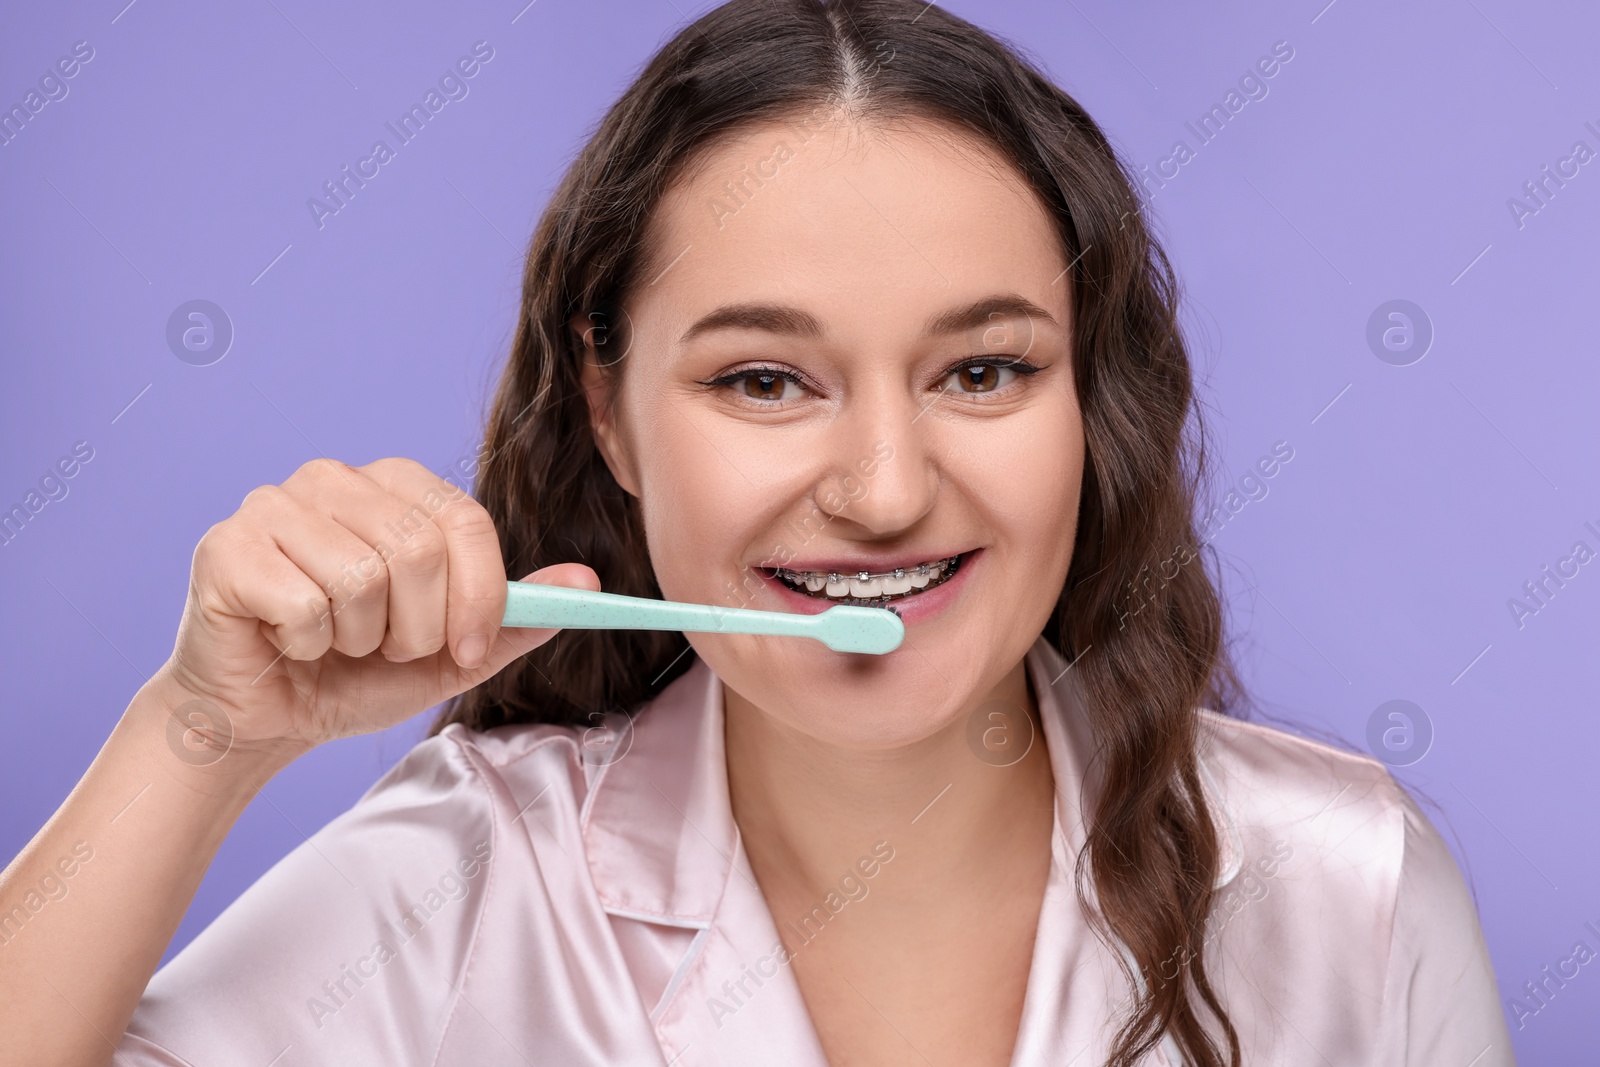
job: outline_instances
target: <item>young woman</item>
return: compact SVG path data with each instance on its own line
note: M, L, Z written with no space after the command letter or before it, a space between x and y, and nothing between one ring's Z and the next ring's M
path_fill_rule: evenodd
M1074 101L992 37L922 0L739 0L706 14L665 47L606 117L546 209L527 260L521 321L491 416L474 500L411 461L315 462L249 496L200 541L171 661L137 694L82 782L0 881L7 904L73 869L70 901L8 916L0 962L0 1062L19 1064L244 1065L349 1064L1045 1064L1504 1065L1513 1061L1474 907L1441 837L1379 763L1226 716L1239 700L1192 517L1201 464L1174 281L1105 136ZM354 806L274 867L160 973L150 976L228 827L271 775L321 741L390 726L445 700L436 729ZM773 611L814 612L841 598L895 606L907 624L905 644L885 657L834 653L809 640L710 634L499 630L506 578Z

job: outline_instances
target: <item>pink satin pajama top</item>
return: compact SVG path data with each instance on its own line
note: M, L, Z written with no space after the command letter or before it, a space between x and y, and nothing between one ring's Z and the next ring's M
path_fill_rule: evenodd
M657 1067L824 1065L823 1053L731 814L724 761L722 684L699 659L596 754L593 732L554 726L515 726L478 734L456 724L416 746L356 804L275 865L151 980L119 1045L116 1063L125 1067L303 1067L307 1065L653 1065ZM1378 762L1204 710L1203 777L1221 828L1226 862L1206 950L1208 970L1241 1038L1244 1064L1278 1067L1501 1067L1515 1062L1473 902L1442 838ZM1074 674L1042 638L1026 657L1058 788L1051 872L1041 910L1013 1065L1101 1065L1131 990L1111 948L1090 930L1073 889L1072 869L1086 832L1078 810L1091 743ZM1144 1064L1178 1067L1170 1041L1147 1055ZM826 936L827 911L819 908L804 936Z

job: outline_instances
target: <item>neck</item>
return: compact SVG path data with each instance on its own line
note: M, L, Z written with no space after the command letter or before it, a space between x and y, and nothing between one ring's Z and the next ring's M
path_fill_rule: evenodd
M910 900L929 898L929 886L945 897L994 891L995 876L1048 869L1054 813L1054 781L1036 703L1030 690L1025 662L1020 662L989 692L981 695L936 734L894 748L858 749L825 743L775 719L724 685L725 735L730 801L750 863L770 900L775 893L819 899L881 843L894 853L896 876L876 884ZM980 758L969 742L968 718L977 707L992 701L1027 709L1030 722L998 725L1023 743L1033 730L1025 755Z

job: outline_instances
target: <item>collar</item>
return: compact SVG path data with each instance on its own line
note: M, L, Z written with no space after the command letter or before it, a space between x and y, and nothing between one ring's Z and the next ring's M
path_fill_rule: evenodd
M721 682L698 656L690 668L634 717L625 752L599 769L583 810L582 823L592 877L603 906L613 914L701 930L711 925L741 845L728 794L723 728L724 705ZM1027 652L1025 662L1042 723L1042 741L1046 744L1056 784L1055 862L1070 871L1086 840L1085 805L1098 789L1098 765L1092 758L1096 748L1078 674L1042 635ZM1236 823L1202 756L1200 773L1221 834L1222 862L1216 886L1223 886L1238 873L1241 856Z
M582 828L593 881L602 904L611 913L660 923L703 929L711 924L739 844L728 792L724 745L722 684L704 661L696 657L691 667L634 716L624 751L601 767L582 811Z

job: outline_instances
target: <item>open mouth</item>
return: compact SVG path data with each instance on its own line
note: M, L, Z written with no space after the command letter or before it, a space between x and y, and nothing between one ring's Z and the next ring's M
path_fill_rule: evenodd
M951 579L958 571L965 554L951 556L885 572L860 571L852 573L797 571L784 568L765 568L771 577L777 578L796 591L813 598L843 604L872 607L888 607L897 601L925 592Z

